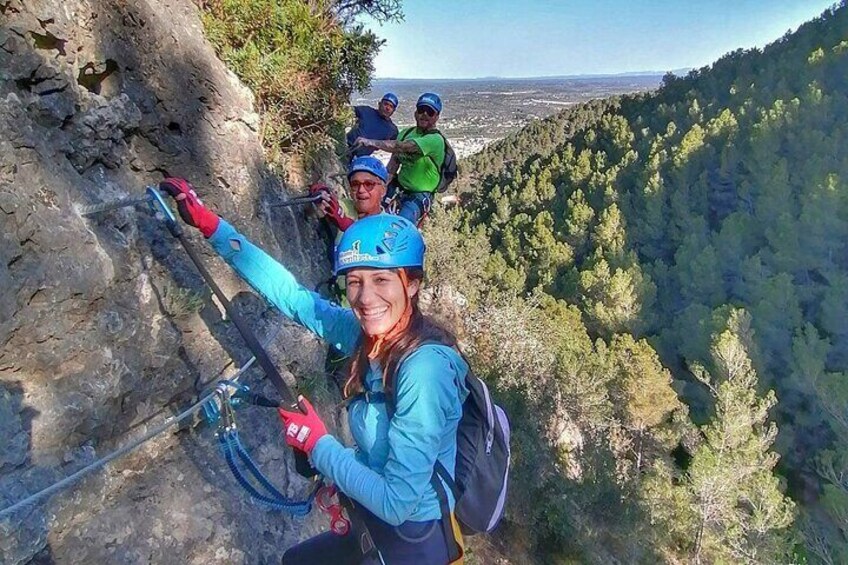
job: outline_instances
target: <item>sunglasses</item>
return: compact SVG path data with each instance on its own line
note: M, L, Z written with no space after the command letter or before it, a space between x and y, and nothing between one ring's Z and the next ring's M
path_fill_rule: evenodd
M416 112L418 113L427 115L428 117L432 117L436 115L437 111L432 108L428 106L420 106L416 108Z
M376 188L380 183L376 181L366 180L368 181L352 181L349 183L352 190L357 190L361 187L370 192Z

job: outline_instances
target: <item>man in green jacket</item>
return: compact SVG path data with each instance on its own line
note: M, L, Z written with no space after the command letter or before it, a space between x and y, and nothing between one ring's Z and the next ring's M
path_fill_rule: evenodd
M434 193L439 185L446 151L445 140L436 128L442 108L440 97L434 93L424 93L418 99L415 111L416 126L400 132L397 140L379 140L363 138L356 139L356 146L382 150L393 154L388 166L390 176L389 197L395 196L398 200L397 214L406 218L418 226L428 212L432 203Z

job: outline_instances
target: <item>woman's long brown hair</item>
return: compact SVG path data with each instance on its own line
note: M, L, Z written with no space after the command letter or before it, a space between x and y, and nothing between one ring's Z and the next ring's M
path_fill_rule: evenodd
M400 363L407 355L424 343L431 342L441 343L453 347L457 346L457 340L451 332L422 314L419 307L419 293L411 298L412 315L407 331L392 341L384 344L375 360L383 369L383 389L388 395L394 386L394 376ZM362 340L353 354L349 368L349 376L344 386L343 392L345 399L349 399L364 391L364 382L370 366L365 340ZM423 269L407 269L406 273L409 280L423 281Z

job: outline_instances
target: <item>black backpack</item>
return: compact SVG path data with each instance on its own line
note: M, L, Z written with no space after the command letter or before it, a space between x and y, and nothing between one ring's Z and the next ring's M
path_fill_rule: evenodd
M431 482L439 498L444 521L449 521L448 501L442 485L442 480L450 488L456 501L454 513L463 533L470 534L490 532L497 526L503 516L506 501L510 455L510 426L506 415L501 407L493 403L487 385L472 373L469 363L469 370L465 378L469 393L463 405L463 413L457 429L457 449L455 473L455 481L444 466L437 460ZM392 387L390 394L386 395L387 410L390 418L394 415L396 387Z
M448 187L456 178L458 174L458 167L456 155L452 147L445 136L438 130L434 130L430 133L438 133L443 139L445 146L445 154L443 162L439 168L440 178L438 185L432 192L444 193ZM412 127L404 130L400 137L400 141L405 141L410 132L416 128ZM438 168L438 165L432 157L430 158Z

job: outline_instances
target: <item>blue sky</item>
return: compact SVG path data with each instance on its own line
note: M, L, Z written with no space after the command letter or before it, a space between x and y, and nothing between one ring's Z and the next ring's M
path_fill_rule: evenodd
M406 78L467 78L489 76L518 77L554 75L596 74L700 67L737 48L761 47L822 12L832 4L832 0L536 0L405 0L403 4L406 17L402 23L371 27L386 43L376 60L376 76Z

